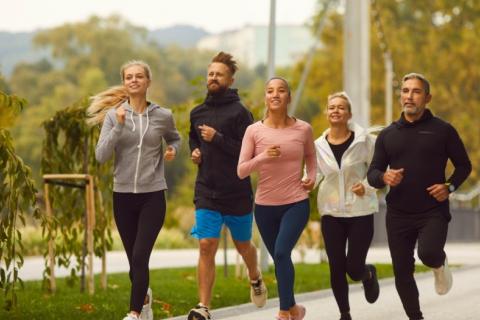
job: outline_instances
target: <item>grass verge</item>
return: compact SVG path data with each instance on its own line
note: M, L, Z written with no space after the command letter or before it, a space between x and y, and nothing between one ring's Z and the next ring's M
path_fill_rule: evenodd
M80 293L78 283L72 287L68 286L66 279L58 279L58 292L54 295L43 292L40 281L31 281L25 282L24 290L18 290L18 307L12 311L3 311L4 297L0 294L0 319L66 319L70 320L91 319L123 319L124 315L128 312L130 284L127 273L109 274L107 291L100 289L98 279L96 277L96 292L94 296ZM153 307L156 320L184 314L198 302L197 294L196 273L196 268L152 269L150 275L150 282L154 296ZM217 274L212 303L212 308L217 308L249 302L249 285L247 279L239 279L234 276L234 266L228 268L229 277L223 277L223 267L217 267ZM320 264L296 264L295 293L315 291L329 287L329 269L326 263ZM269 291L269 298L277 296L276 283L272 267L268 272L263 275ZM381 264L376 264L379 278L391 277L393 274L391 265ZM417 271L429 270L422 266L417 266Z

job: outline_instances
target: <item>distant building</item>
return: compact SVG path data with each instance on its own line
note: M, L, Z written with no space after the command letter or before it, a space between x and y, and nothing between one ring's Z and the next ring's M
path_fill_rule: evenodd
M233 54L240 63L252 68L258 65L267 63L268 41L268 26L247 26L242 29L224 32L219 34L206 36L198 41L197 48L218 51L222 50ZM314 42L311 30L305 26L284 25L276 27L275 66L289 66L305 55Z

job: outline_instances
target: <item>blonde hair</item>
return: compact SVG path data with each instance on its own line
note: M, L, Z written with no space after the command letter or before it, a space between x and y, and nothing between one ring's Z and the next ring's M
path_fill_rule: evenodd
M126 69L132 66L139 66L143 68L146 75L149 80L152 80L152 72L150 66L145 62L141 60L131 60L129 61L128 61L121 66L120 71L121 80L123 83L124 77L124 73Z
M90 98L91 103L87 109L87 117L86 121L87 125L92 126L103 123L106 114L110 109L119 107L124 102L128 100L128 92L122 84L117 86L114 86ZM143 61L139 60L130 60L122 65L120 69L121 82L123 83L125 70L130 67L136 65L143 68L147 78L150 80L152 79L152 73L149 65Z
M351 100L347 93L344 91L339 91L341 92L336 92L332 94L330 94L327 98L327 108L330 101L335 98L340 98L344 99L347 103L347 107L350 114L352 114L352 105Z
M128 99L128 94L124 86L114 86L90 98L91 102L89 107L87 109L87 119L86 121L87 125L93 126L102 123L108 110L119 107L120 105Z

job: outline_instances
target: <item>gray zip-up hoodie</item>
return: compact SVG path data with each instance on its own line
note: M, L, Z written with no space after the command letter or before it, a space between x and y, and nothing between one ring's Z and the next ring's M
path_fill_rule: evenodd
M175 125L171 111L150 102L144 114L136 114L128 102L122 104L126 111L126 119L123 125L117 122L115 107L108 111L105 117L96 149L96 159L101 163L110 159L115 152L114 171L114 184L113 191L127 193L144 193L167 189L164 173L164 164L162 138L166 141L167 145L174 147L178 153L180 147L181 139Z

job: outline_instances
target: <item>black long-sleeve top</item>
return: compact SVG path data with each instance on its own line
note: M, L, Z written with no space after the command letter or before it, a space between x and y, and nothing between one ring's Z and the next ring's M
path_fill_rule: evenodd
M195 205L209 209L221 211L229 210L228 214L245 214L251 212L253 195L249 178L241 179L237 176L237 167L242 141L246 128L253 123L253 117L250 111L244 107L240 100L236 89L228 89L225 93L218 95L207 95L204 103L194 108L190 114L190 121L189 144L191 151L197 148L201 150L201 159L195 185ZM207 125L217 130L211 143L204 141L201 137L200 125Z
M383 188L385 185L383 181L383 175L389 165L391 169L404 168L404 177L400 184L391 188L386 198L387 206L399 212L412 213L419 213L426 212L441 206L448 208L448 201L439 202L425 190L430 186L447 182L451 183L456 189L463 183L471 172L472 166L463 143L454 127L448 123L432 115L430 110L426 109L421 118L413 122L408 122L404 117L403 112L400 119L381 131L376 141L374 155L367 174L369 184L376 188ZM455 167L453 174L446 181L445 174L446 165L449 158Z

